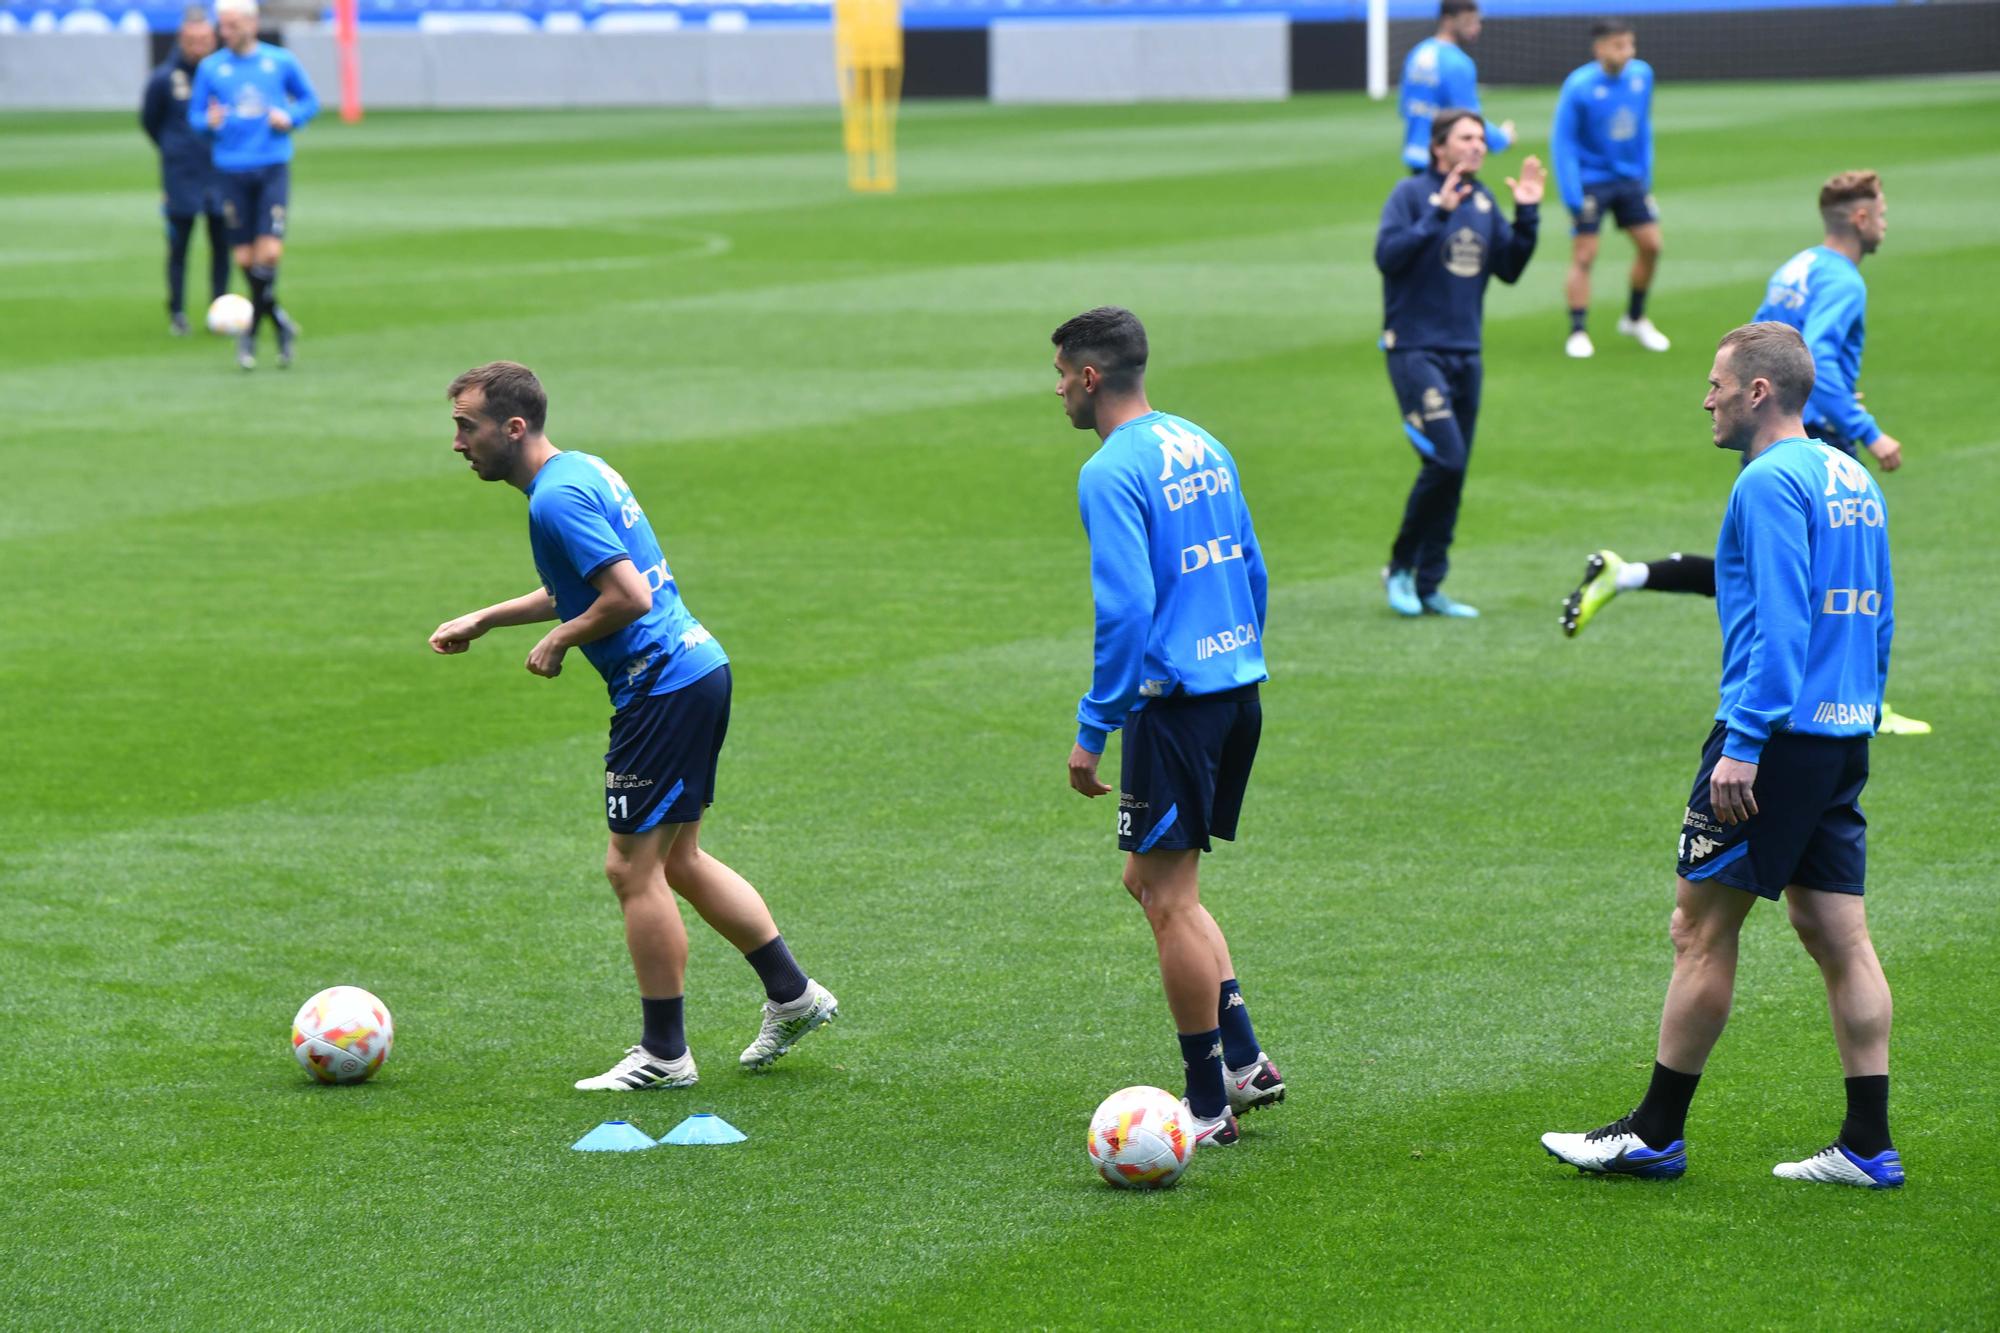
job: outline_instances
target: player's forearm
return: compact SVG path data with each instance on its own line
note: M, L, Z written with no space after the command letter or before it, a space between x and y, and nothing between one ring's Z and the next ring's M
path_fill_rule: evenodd
M636 601L608 592L601 592L597 599L581 614L561 624L549 637L565 647L575 647L595 642L621 631L643 616L651 607L651 600Z
M487 607L475 614L485 630L545 622L557 618L555 603L545 589L538 588L530 593Z
M1150 613L1108 617L1099 614L1091 691L1079 701L1077 743L1091 753L1102 753L1109 733L1118 729L1133 706L1139 701L1143 676L1146 642L1150 627Z

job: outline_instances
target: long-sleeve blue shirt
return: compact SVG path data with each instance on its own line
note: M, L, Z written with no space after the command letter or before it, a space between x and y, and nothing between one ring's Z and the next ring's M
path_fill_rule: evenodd
M1716 549L1717 609L1724 637L1718 720L1728 726L1723 754L1743 762L1757 763L1770 736L1784 732L1829 736L1870 736L1878 722L1892 639L1894 602L1885 502L1869 471L1847 454L1824 443L1795 438L1772 445L1741 470L1732 489Z
M1855 395L1865 338L1866 285L1856 264L1846 256L1821 244L1800 252L1775 272L1754 318L1759 321L1781 321L1799 330L1814 359L1815 383L1803 416L1808 424L1827 423L1845 440L1862 447L1874 442L1882 433L1874 418L1862 408Z
M1594 61L1580 67L1565 79L1558 99L1551 136L1552 166L1564 203L1573 211L1581 208L1586 187L1619 182L1651 183L1653 164L1653 139L1650 119L1654 74L1647 62L1633 58L1615 77Z
M198 66L186 116L191 127L212 142L214 166L224 172L245 172L290 161L293 155L292 133L310 121L320 108L316 95L296 58L285 49L260 42L247 57L225 48L206 57ZM220 131L210 131L207 110L211 101L220 101L229 111ZM277 131L268 124L271 110L284 109L292 120L292 131Z
M586 612L600 594L589 579L621 559L629 559L653 591L648 611L618 631L580 647L605 680L615 709L646 693L659 694L682 688L727 662L721 647L687 609L649 522L623 478L601 458L574 451L562 451L545 463L528 486L529 535L536 569L562 620L569 621Z
M1385 315L1382 345L1391 350L1425 349L1475 351L1480 348L1484 291L1492 275L1512 284L1522 275L1535 249L1540 208L1532 204L1518 206L1511 226L1489 189L1474 179L1472 192L1449 213L1434 203L1445 178L1434 169L1405 179L1392 190L1383 211L1374 257L1383 277Z
M158 149L161 161L163 188L172 196L183 182L198 189L206 185L213 172L210 146L190 123L186 112L197 66L184 58L178 48L151 73L144 90L140 117L143 130Z
M1080 511L1090 546L1095 618L1095 664L1090 692L1079 701L1077 744L1101 754L1108 736L1144 701L1181 691L1195 696L1267 680L1262 645L1267 599L1267 572L1232 456L1213 436L1187 420L1154 410L1114 429L1081 469L1078 484Z
M1403 161L1412 171L1431 165L1430 135L1434 118L1442 109L1457 108L1475 112L1481 110L1475 61L1457 45L1434 36L1419 42L1407 56L1399 92L1399 109L1405 123ZM1513 140L1498 126L1486 123L1489 152L1504 152Z

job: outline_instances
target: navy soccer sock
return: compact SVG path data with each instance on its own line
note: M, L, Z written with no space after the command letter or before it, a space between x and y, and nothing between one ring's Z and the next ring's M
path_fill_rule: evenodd
M745 959L756 971L764 986L768 998L775 1003L786 1004L798 1000L807 990L808 978L796 962L780 934L762 946L745 954Z
M1257 1062L1261 1049L1255 1036L1238 981L1233 977L1221 982L1219 1008L1220 1030L1228 1069L1241 1069Z
M665 998L641 997L644 1027L641 1045L653 1056L667 1060L677 1060L687 1052L687 1045L684 1034L684 995Z
M174 215L168 217L168 241L167 278L170 314L184 313L184 300L186 261L192 234L193 218Z
M1646 289L1634 288L1630 290L1628 301L1628 317L1635 322L1644 318L1646 301L1648 293Z
M224 295L229 291L231 263L231 251L228 242L228 230L226 222L220 213L211 213L206 216L210 249L210 277L211 299Z
M251 264L244 269L250 288L250 293L254 311L251 333L255 335L265 318L270 315L275 303L275 285L277 273L275 265Z
M1629 1118L1630 1129L1651 1148L1659 1150L1684 1137L1686 1116L1701 1075L1675 1071L1655 1061L1648 1092Z
M1891 1147L1887 1116L1889 1076L1878 1075L1846 1078L1847 1112L1839 1134L1839 1142L1861 1157L1872 1158Z
M1204 1119L1212 1119L1223 1114L1227 1107L1223 1062L1222 1029L1216 1028L1203 1033L1178 1035L1184 1065L1186 1098L1194 1114Z
M1716 595L1716 581L1714 561L1711 557L1686 555L1676 552L1665 559L1645 562L1648 567L1647 590L1686 593L1711 597Z
M1587 308L1571 308L1569 312L1572 332L1584 332L1586 327Z

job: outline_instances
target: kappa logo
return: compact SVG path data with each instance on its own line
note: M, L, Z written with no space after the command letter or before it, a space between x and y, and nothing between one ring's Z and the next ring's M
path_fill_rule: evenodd
M635 683L643 673L653 662L658 654L648 653L630 662L625 668L628 684Z
M1163 482L1171 480L1176 468L1185 471L1206 463L1208 452L1206 440L1174 423L1158 423L1152 428L1159 439L1163 462L1163 467L1158 479Z
M1477 211L1483 214L1493 212L1493 202L1490 196L1482 192L1474 195L1474 204Z
M1687 841L1687 858L1690 862L1703 860L1722 847L1723 843L1703 835L1699 835Z
M1628 141L1637 135L1637 119L1628 108L1621 108L1613 117L1609 130L1611 140L1619 142Z
M1815 443L1815 447L1820 451L1828 473L1824 496L1835 496L1839 487L1858 494L1867 492L1869 485L1868 474L1859 462L1844 452L1824 443Z
M1436 420L1449 418L1453 414L1441 391L1436 386L1426 386L1421 396L1422 420ZM1420 426L1421 422L1412 422Z

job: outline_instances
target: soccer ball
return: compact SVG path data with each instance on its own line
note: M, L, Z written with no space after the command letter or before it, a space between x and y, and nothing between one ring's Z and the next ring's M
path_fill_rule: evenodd
M1195 1150L1181 1101L1160 1088L1134 1085L1113 1093L1102 1102L1091 1119L1087 1148L1093 1165L1105 1180L1122 1189L1160 1189L1176 1184Z
M211 333L227 337L238 337L249 332L254 318L254 308L250 300L240 294L226 293L213 300L206 316L206 326Z
M376 996L359 987L339 985L318 992L303 1005L295 1018L292 1033L293 1052L300 1065L322 1083L361 1083L377 1071L388 1057L393 1040L393 1022L385 1005Z

